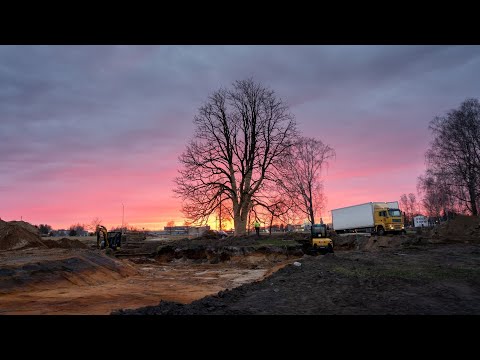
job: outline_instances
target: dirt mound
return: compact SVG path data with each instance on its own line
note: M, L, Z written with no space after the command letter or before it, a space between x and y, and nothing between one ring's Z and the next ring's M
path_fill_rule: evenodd
M77 249L81 248L84 249L88 248L88 246L80 241L75 239L63 238L59 240L45 239L42 240L43 244L49 248L61 248L70 249L74 248Z
M58 242L59 243L61 248L88 248L88 246L80 241L76 239L61 238Z
M45 247L42 241L37 228L23 221L16 221L8 222L0 221L0 250L12 250L30 247Z
M351 250L374 251L383 249L398 248L408 246L415 244L422 244L427 242L421 236L411 235L400 235L378 236L369 236L354 234L350 235L344 236L337 236L333 237L334 247L335 250Z
M155 258L160 262L169 262L175 260L193 260L199 263L204 262L208 262L212 264L216 264L220 262L231 261L237 261L244 258L248 255L250 257L260 257L270 261L274 261L291 257L300 257L304 254L299 243L298 245L291 245L283 247L269 246L262 246L258 247L250 246L228 246L218 247L199 245L184 247L180 247L168 245L158 247Z
M199 244L206 245L229 246L251 246L258 245L263 239L278 240L296 240L294 241L309 239L310 235L307 233L290 233L274 234L270 235L266 234L262 234L259 239L256 234L252 234L239 236L229 236L225 238L221 238L218 234L208 232L202 236L191 239L183 239L176 242L178 244Z
M29 231L30 232L40 235L40 231L39 228L27 222L23 221L10 221L9 224L18 226L23 228Z
M96 251L86 250L79 250L73 253L65 249L38 249L33 252L26 250L11 253L16 258L9 256L0 258L0 294L23 291L44 287L49 284L55 284L55 287L67 287L73 285L83 286L88 285L98 285L139 273L131 264L116 259Z
M432 238L432 242L448 243L463 242L469 242L480 243L480 217L476 216L471 216L457 215L455 218L433 228L426 230L426 234Z

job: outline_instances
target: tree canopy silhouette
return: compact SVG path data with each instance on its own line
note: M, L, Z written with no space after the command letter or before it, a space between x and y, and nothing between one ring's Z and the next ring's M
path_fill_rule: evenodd
M194 137L189 142L185 151L179 158L182 167L175 179L176 187L174 191L183 200L182 211L190 219L195 222L206 222L211 214L223 203L232 210L235 231L235 235L245 235L248 214L252 206L252 199L264 183L275 180L274 171L292 145L297 135L295 120L284 101L275 95L273 90L250 79L235 81L230 89L222 88L209 96L193 120L196 127Z

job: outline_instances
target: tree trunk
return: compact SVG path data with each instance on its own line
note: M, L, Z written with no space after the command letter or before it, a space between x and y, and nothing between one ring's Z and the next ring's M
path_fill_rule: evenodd
M235 229L234 234L235 236L239 236L246 235L246 231L247 219L241 219L240 215L235 215L234 220L234 227Z
M478 210L476 204L476 193L475 188L471 187L470 187L469 191L470 201L472 213L473 216L477 216L478 214Z

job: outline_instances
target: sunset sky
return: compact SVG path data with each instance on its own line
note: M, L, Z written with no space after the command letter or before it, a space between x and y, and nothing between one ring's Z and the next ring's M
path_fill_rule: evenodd
M54 228L66 228L75 223L89 223L96 216L108 227L121 224L123 207L126 224L160 230L171 220L182 226L184 220L180 202L172 192L179 163L177 159L194 132L193 117L208 95L222 87L229 87L233 81L251 77L269 87L288 103L302 133L320 139L335 149L336 157L324 175L327 207L324 219L329 219L329 209L372 201L396 201L402 193L416 192L416 178L424 172L424 154L430 139L428 124L432 118L458 106L466 98L480 96L480 46L255 46L0 46L0 218L7 221L23 219L33 224L48 223Z

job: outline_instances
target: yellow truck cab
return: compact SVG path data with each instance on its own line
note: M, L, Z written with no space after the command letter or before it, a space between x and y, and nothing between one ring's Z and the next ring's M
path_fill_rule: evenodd
M400 232L405 233L403 213L398 209L392 209L379 205L374 205L374 221L376 233L382 235L386 232Z

